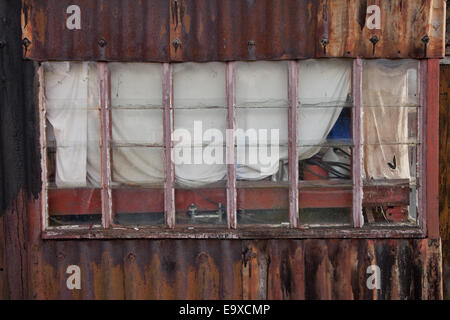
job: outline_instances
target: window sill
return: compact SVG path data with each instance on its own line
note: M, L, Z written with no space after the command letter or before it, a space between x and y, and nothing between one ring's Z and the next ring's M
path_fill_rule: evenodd
M425 238L426 236L422 229L417 227L395 226L390 227L382 226L369 226L358 229L348 227L312 228L293 229L284 227L253 226L251 227L241 227L237 230L198 227L193 229L183 228L168 229L157 227L151 227L133 228L125 227L106 229L53 229L42 232L41 239L51 240L78 239L82 240L87 239L170 239L239 239L243 240L256 239L316 239L321 238L352 239L356 238L374 239Z

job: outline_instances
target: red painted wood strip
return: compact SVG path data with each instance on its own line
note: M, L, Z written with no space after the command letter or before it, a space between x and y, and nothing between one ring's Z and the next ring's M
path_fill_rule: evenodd
M354 227L359 228L363 227L362 204L363 191L362 188L362 137L361 139L362 131L362 113L361 109L362 105L362 75L363 61L359 57L358 59L354 60L353 69L353 99L354 101L352 119L352 136L354 144L352 166L352 170L354 188L353 197L353 219Z
M164 200L165 218L167 227L171 228L175 228L175 205L174 201L175 197L174 190L174 165L172 159L172 141L171 137L173 130L173 91L172 70L172 66L167 63L163 63L163 104L164 108L163 115L164 137L165 155L165 195Z
M235 229L237 226L237 216L236 212L237 202L236 179L236 154L234 134L235 126L236 123L235 118L236 92L236 85L235 62L228 62L226 69L226 89L227 111L227 128L226 147L227 175L227 214L228 228Z
M112 220L112 203L111 180L111 129L111 93L110 76L107 63L101 62L98 65L98 73L100 93L100 103L101 135L100 139L101 157L101 181L102 187L101 191L102 213L102 223L104 228L110 228Z
M298 107L298 65L296 61L289 61L289 77L288 84L289 86L288 93L290 105L289 112L288 126L289 138L289 148L288 146L289 154L288 156L289 160L289 180L290 184L289 193L289 214L290 226L297 229L299 222L299 193L298 189L299 171L299 167L297 143Z
M50 209L50 215L71 215L100 214L102 209L101 202L101 189L48 189L48 198ZM139 189L131 188L129 189L113 189L112 197L115 213L131 213L164 212L164 189ZM349 208L352 204L352 188L299 188L299 208ZM239 189L238 197L239 201L239 208L248 210L261 209L288 208L288 194L286 188L267 188L265 189ZM176 190L176 198L175 205L178 211L187 210L190 204L194 203L199 210L217 210L217 205L208 200L224 204L228 198L225 189L215 188L194 190L180 189ZM364 206L394 205L399 206L409 205L409 188L405 186L391 186L375 187L364 187L364 197L363 202Z

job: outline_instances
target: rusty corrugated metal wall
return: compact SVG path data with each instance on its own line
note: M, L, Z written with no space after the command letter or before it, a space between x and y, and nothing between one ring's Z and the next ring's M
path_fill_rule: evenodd
M378 240L364 239L259 240L80 240L66 241L43 240L32 226L39 222L39 200L7 213L0 221L4 231L0 244L0 280L0 298L61 299L442 299L441 240L419 239L398 239ZM81 269L81 290L68 290L66 284L67 277L66 270L69 265L78 265ZM369 289L366 284L368 277L367 268L372 265L379 265L381 273L381 290Z
M445 47L445 0L392 0L388 1L374 0L245 0L96 0L23 0L23 38L27 39L24 54L27 58L38 60L174 61L219 61L269 59L290 59L320 57L415 58L437 58L443 56ZM81 30L70 30L65 27L67 17L66 10L70 5L78 5L81 9ZM378 5L381 9L381 30L370 30L366 27L367 9L371 5Z
M61 299L156 298L171 299L241 298L250 299L437 299L442 298L441 245L439 239L267 240L74 240L67 241L42 240L40 236L40 199L32 201L25 192L19 194L17 204L0 219L0 298ZM400 57L440 57L443 53L443 1L430 0L412 1L337 1L283 1L285 7L278 1L187 1L133 1L141 10L128 6L132 1L118 0L104 1L24 0L24 36L32 42L24 46L24 56L37 60L62 59L166 61L256 59L280 59L329 56ZM386 12L383 21L385 33L376 33L379 40L375 48L370 40L374 35L361 24L365 7L378 3ZM91 9L82 22L89 32L77 33L64 31L65 7L77 3ZM80 265L82 279L81 290L68 290L66 286L66 268L70 265ZM367 268L377 264L381 269L382 287L379 291L366 288ZM137 16L155 18L142 28L135 26ZM295 20L296 16L307 17L305 9L314 21ZM216 37L208 38L208 30L216 30ZM421 39L427 34L431 39L427 44ZM102 38L107 42L103 47L98 44ZM353 10L344 15L346 5Z

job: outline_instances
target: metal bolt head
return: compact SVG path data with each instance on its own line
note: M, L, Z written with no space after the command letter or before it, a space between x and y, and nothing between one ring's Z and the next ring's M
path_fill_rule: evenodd
M0 40L0 49L5 47L7 43L6 40Z
M27 48L31 45L31 41L27 38L24 38L22 42L23 46L26 48Z
M327 38L322 38L320 41L323 47L324 45L324 47L328 46L329 42L329 39Z
M377 35L373 35L370 39L370 42L374 45L376 45L379 41L379 39Z
M179 48L177 47L181 47L182 43L180 39L176 38L172 41L172 44L176 51Z
M430 40L430 39L428 35L424 35L426 36L422 37L421 41L426 44L428 44Z
M107 41L103 38L102 38L98 41L98 45L102 48L106 46L107 45Z

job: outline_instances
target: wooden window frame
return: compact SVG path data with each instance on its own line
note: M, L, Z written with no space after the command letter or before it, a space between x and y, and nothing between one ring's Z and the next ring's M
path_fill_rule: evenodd
M297 119L299 68L298 61L288 61L288 86L289 108L288 130L289 134L289 228L270 226L237 226L237 209L236 164L227 164L227 227L180 227L175 224L175 177L171 151L173 144L171 139L174 123L172 63L162 63L162 69L165 177L164 204L165 226L152 226L130 227L114 225L111 179L111 143L112 133L111 110L111 87L108 63L98 61L98 77L100 90L101 158L101 192L102 226L90 226L48 227L47 167L46 116L43 67L38 68L40 86L39 95L41 158L43 188L41 198L41 237L45 239L136 239L140 238L153 239L175 238L214 239L257 239L280 238L292 239L315 238L414 238L435 237L439 235L437 202L438 160L438 117L439 59L424 59L419 62L420 86L419 91L420 105L418 117L419 147L418 157L420 186L418 190L420 210L417 217L418 223L417 227L393 225L389 227L383 226L364 226L362 212L363 193L362 168L362 130L362 83L363 59L353 59L352 92L353 98L352 119L353 157L352 155L353 198L352 211L353 227L330 227L306 228L299 223L299 189L297 151ZM236 87L236 62L226 62L226 79L227 129L235 129ZM226 155L228 163L236 163L236 152L234 146L234 140L227 137Z

